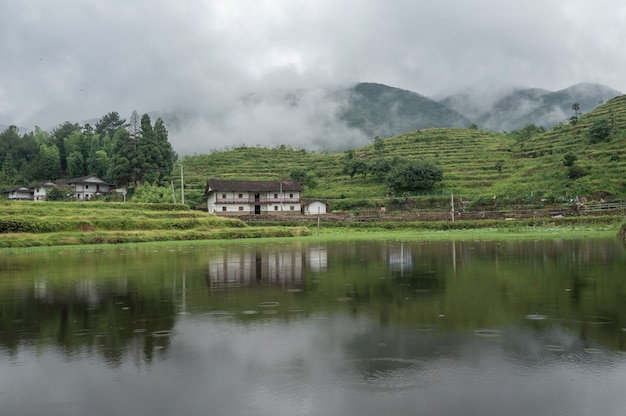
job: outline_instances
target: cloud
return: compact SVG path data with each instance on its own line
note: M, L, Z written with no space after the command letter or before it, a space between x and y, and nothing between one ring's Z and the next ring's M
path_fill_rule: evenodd
M324 142L324 136L342 134L357 140L353 132L333 132L332 113L311 105L315 92L300 107L314 111L309 115L281 107L270 97L252 108L250 114L242 114L239 99L247 94L341 86L362 81L378 82L432 96L440 96L470 87L485 91L521 86L558 90L582 81L602 83L626 92L624 77L626 37L626 6L616 0L608 0L599 5L589 0L531 0L512 4L494 0L444 0L437 2L398 0L390 3L380 0L237 0L123 1L67 0L5 3L0 19L0 123L52 127L66 120L78 121L101 116L112 110L129 115L133 110L200 113L206 116L184 127L190 134L205 129L222 133L222 141L237 142L247 136L266 144L290 135L288 129L298 129L297 143ZM325 119L327 128L304 134L317 118Z

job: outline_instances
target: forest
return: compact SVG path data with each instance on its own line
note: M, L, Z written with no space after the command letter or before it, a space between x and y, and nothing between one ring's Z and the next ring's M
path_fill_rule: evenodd
M39 128L21 135L17 127L11 126L0 133L0 186L5 189L13 186L26 185L43 181L94 175L119 186L142 183L159 183L171 173L177 155L169 141L167 128L160 117L153 124L148 114L140 115L134 110L128 122L120 117L117 112L111 112L103 116L94 125L66 122L49 132Z

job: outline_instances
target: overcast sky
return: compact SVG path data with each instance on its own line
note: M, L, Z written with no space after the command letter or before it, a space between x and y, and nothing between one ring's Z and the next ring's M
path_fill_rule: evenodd
M173 145L185 153L212 147L255 142L266 144L285 138L287 129L327 117L325 130L309 131L310 136L337 134L331 122L333 109L320 109L318 101L310 101L312 112L294 114L276 110L276 104L267 101L241 112L241 97L254 93L261 96L291 89L313 90L365 81L378 82L435 97L469 88L485 91L514 86L559 90L580 82L596 82L626 92L626 4L621 0L529 0L516 2L497 0L231 0L25 0L4 2L0 8L0 123L51 128L66 120L79 122L115 111L127 119L132 112L199 110L208 117L186 126L185 137L178 136Z

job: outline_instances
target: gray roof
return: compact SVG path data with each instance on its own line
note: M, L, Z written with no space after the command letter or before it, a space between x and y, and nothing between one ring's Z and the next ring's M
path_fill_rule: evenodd
M245 180L232 180L208 179L205 190L205 194L207 195L211 192L225 192L229 191L246 192L269 192L290 191L296 191L301 192L303 189L301 185L298 181L290 180L277 180L273 181L265 180L261 181Z

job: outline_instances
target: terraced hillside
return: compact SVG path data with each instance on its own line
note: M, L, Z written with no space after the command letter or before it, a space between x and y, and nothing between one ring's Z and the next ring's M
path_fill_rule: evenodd
M604 197L615 199L626 197L626 96L620 96L579 117L577 124L562 123L549 131L522 138L515 134L501 134L482 130L457 128L428 129L410 132L354 150L353 157L370 162L378 158L400 158L412 160L429 160L438 164L444 171L443 180L432 190L431 194L448 194L452 192L468 200L494 200L515 204L548 200L560 202L573 195L586 196L589 200ZM347 154L315 152L281 146L277 148L241 147L183 158L187 192L201 196L207 177L230 179L286 179L294 169L304 169L312 180L310 186L305 186L304 197L325 198L337 202L348 199L364 201L364 205L383 205L389 194L386 184L370 175L356 175L352 178L341 171ZM595 123L606 120L610 126L610 140L592 144L589 134ZM564 165L564 157L570 153L577 159L575 165L585 174L575 177L570 176L570 169Z

